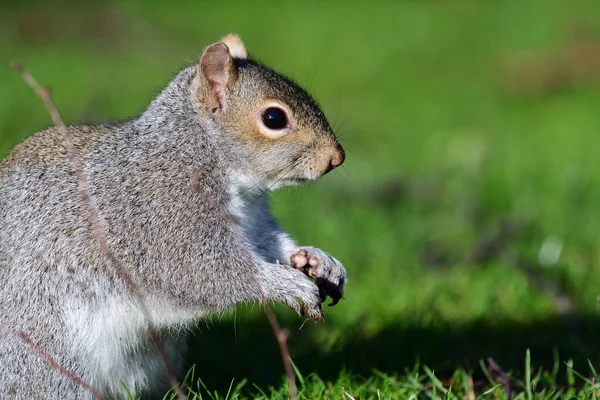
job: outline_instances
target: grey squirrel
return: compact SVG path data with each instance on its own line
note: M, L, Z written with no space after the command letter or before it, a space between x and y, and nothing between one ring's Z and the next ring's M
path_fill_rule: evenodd
M136 284L143 290L150 315L161 335L161 343L173 364L181 371L186 351L185 332L194 321L244 302L275 300L316 320L323 320L321 304L328 294L337 303L348 277L342 263L318 248L298 246L278 225L269 209L266 191L318 178L344 162L344 152L319 106L300 86L250 58L240 38L232 34L207 47L197 63L182 70L154 100L140 117L125 123L67 127L79 152L91 200L100 213L100 222L112 251ZM51 128L34 135L15 147L0 165L0 324L25 333L60 363L108 398L123 398L123 384L145 396L160 398L170 386L164 364L146 336L146 321L125 282L106 268L106 259L93 235L60 130ZM89 399L92 395L49 366L49 362L16 337L0 330L0 399Z

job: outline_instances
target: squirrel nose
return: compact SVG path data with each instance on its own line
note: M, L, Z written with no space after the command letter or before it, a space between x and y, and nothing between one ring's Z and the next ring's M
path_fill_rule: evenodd
M330 155L329 156L329 162L323 174L325 174L329 172L343 163L345 159L345 153L342 147L338 144L337 146L333 148Z

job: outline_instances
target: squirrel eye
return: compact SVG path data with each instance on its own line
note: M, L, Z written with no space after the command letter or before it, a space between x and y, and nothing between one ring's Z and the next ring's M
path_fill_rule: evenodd
M265 126L270 129L275 130L280 130L285 128L288 124L286 113L282 109L275 107L270 107L265 110L262 115L262 121Z

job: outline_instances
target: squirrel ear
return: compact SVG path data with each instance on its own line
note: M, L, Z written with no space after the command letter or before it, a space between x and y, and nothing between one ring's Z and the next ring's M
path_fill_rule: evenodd
M230 53L233 58L247 59L249 56L244 44L238 35L233 33L230 33L221 39L221 42L225 43L229 49Z
M201 98L205 100L211 113L215 114L219 114L226 108L225 89L229 84L235 80L237 72L228 46L221 42L217 42L207 47L200 59L199 68L200 79L201 85L200 90L204 93L199 93Z

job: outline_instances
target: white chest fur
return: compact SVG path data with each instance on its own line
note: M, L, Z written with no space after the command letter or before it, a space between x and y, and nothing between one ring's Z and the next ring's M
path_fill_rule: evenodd
M256 256L262 258L266 261L273 263L287 264L296 244L278 225L270 212L267 193L257 185L252 185L249 179L239 179L237 184L230 185L230 197L229 210L235 218L249 248Z
M80 365L80 373L95 388L105 394L118 397L123 396L123 383L132 393L135 389L140 393L149 391L156 392L168 388L168 375L164 364L154 346L150 343L147 331L147 320L137 303L132 299L112 299L102 305L85 305L73 303L66 307L67 322L73 338L71 351L78 355L78 359L86 360L85 365ZM189 321L199 317L198 313L181 312L149 297L146 302L155 328L169 328L169 334L161 339L162 346L174 365L182 364L186 347L186 341L181 328L189 324Z

